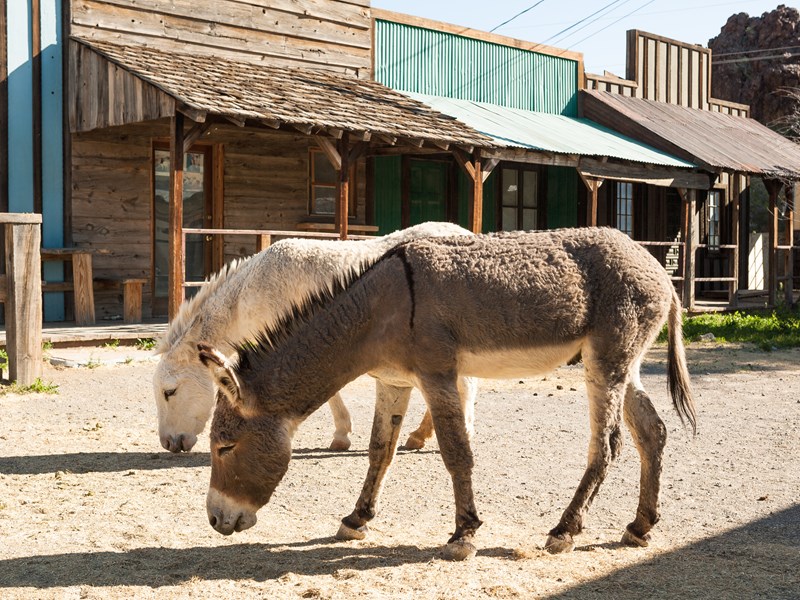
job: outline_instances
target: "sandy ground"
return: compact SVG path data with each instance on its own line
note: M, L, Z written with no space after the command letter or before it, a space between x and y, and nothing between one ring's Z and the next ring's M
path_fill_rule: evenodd
M596 500L575 552L552 557L542 550L546 533L557 521L582 475L589 434L582 367L565 367L544 380L483 382L476 410L475 475L476 502L485 523L478 533L479 554L467 563L448 563L440 558L441 546L454 528L451 487L435 443L420 452L400 452L389 475L378 516L365 542L333 542L340 518L351 511L365 473L374 388L370 378L359 378L343 391L354 418L353 450L338 455L324 451L332 431L329 410L321 408L298 431L290 470L253 529L225 538L207 524L204 503L210 473L207 436L203 435L194 453L179 455L166 454L158 444L151 380L154 363L130 348L97 349L88 367L46 369L45 379L59 385L58 395L0 395L0 598L407 598L417 600L480 598L800 598L800 351L761 353L742 348L693 344L687 350L699 407L699 434L695 439L681 428L665 392L664 348L655 348L645 366L644 381L670 431L663 476L662 515L650 547L638 550L618 545L622 530L634 515L638 492L638 458L627 433L625 448ZM418 395L412 402L403 436L415 427L423 409Z

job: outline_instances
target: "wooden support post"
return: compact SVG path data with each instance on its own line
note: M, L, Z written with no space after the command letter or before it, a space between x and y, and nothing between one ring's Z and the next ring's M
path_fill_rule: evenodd
M734 193L731 199L732 203L731 223L732 235L731 243L735 245L731 261L731 276L735 279L730 282L729 295L729 308L736 308L738 305L739 281L739 270L740 250L741 246L740 239L740 201L743 175L735 174L730 175L734 180Z
M169 210L169 279L168 302L168 314L170 321L176 316L184 297L183 284L185 275L184 258L184 249L182 244L183 210L184 126L184 115L177 111L171 119L170 154L170 187Z
M589 227L597 227L598 198L599 188L603 185L604 179L589 176L585 174L579 169L578 173L586 187L589 193L587 207L587 218L586 225Z
M696 190L692 189L679 189L679 192L683 198L683 214L682 233L684 241L684 263L683 274L684 278L683 301L684 307L691 310L694 306L695 298L695 250L694 237L696 233Z
M271 245L271 234L258 234L256 241L256 251L259 252L267 248Z
M484 180L482 170L482 166L480 150L476 149L473 154L473 181L471 230L474 233L479 234L482 232L483 212L483 184Z
M785 304L787 308L791 308L794 303L793 297L794 281L794 248L794 185L787 185L786 192L787 207L786 211L787 231L787 238L786 243L788 247L785 257L785 273L786 277L785 294Z
M128 279L122 281L123 295L123 322L127 324L142 323L142 291L145 280L141 279Z
M76 325L81 326L95 325L95 314L93 286L93 276L92 257L91 253L80 252L73 255L72 259L74 294L74 312Z
M770 222L768 239L769 249L768 295L768 302L769 306L775 306L777 298L777 287L778 237L778 233L779 217L777 207L777 200L782 184L779 180L765 180L764 183L769 195L769 204Z
M349 196L350 182L349 141L349 132L343 132L341 138L337 142L337 147L340 158L340 165L337 189L337 197L335 215L335 224L341 240L346 240L348 235Z
M6 343L9 367L9 379L23 385L30 385L42 375L42 305L40 248L41 244L41 215L15 215L9 218L17 221L10 223L5 219L5 244L7 295L5 305L6 333Z
M216 229L224 229L224 177L225 171L224 144L215 144L213 149L212 202L212 211L211 228ZM224 249L224 236L220 235L214 235L211 242L212 262L212 270L215 272L220 270L225 264Z

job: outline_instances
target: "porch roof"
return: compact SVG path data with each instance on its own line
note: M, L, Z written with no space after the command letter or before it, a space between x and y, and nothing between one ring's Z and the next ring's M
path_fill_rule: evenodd
M491 138L495 146L591 157L605 157L667 167L695 168L695 164L651 147L584 118L577 118L506 107L493 104L414 93L404 92L409 96L443 113L451 116L468 126Z
M712 171L726 170L768 177L800 179L800 147L796 144L753 119L697 109L594 90L583 90L581 94L583 114L589 118L624 134L629 135Z
M236 61L224 57L173 52L140 45L126 45L74 37L74 41L88 48L127 73L152 86L172 100L175 107L196 120L204 120L207 115L221 116L242 123L248 121L276 128L286 125L309 129L309 133L318 133L322 130L337 130L379 135L394 139L411 140L417 145L427 141L475 147L492 146L492 140L419 102L374 81L322 70L291 69ZM106 69L97 75L113 81L112 70ZM125 113L109 103L109 110ZM78 81L77 86L86 86L86 82Z

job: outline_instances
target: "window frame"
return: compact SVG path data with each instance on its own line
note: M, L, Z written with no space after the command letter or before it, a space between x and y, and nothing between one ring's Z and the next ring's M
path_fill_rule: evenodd
M536 165L501 164L498 168L500 172L498 177L497 208L496 227L498 231L518 231L527 230L540 231L546 229L545 218L543 208L543 201L545 196L544 185L544 170ZM504 175L506 171L513 171L517 173L516 203L512 204L505 204L505 194ZM536 175L534 187L535 193L533 206L525 206L525 173L532 173ZM504 229L504 209L515 209L517 229ZM535 220L534 229L522 229L524 223L525 211L533 211Z
M316 181L315 159L317 155L322 155L336 174L336 169L330 162L327 155L321 148L313 146L309 148L308 193L307 213L309 217L320 219L335 219L335 200L334 203L334 210L330 213L317 212L315 209L315 189L320 188L333 189L335 196L338 186L335 178L333 183L321 182ZM348 193L348 219L352 219L357 218L357 189L358 185L357 174L357 166L354 162L350 167L350 183Z
M722 190L718 189L712 189L707 191L705 213L706 220L706 248L709 253L717 253L721 252L722 234L721 230L722 222L721 213L723 197ZM713 214L716 218L712 220L712 209L714 209ZM716 198L716 202L712 202L712 198ZM712 233L712 224L714 224L714 230Z
M632 239L635 239L635 186L634 182L628 181L615 181L613 197L614 201L613 207L614 213L613 217L614 227L627 235ZM625 219L630 229L621 227L621 216ZM621 202L625 202L627 210L621 212ZM629 194L620 194L623 187L629 190Z

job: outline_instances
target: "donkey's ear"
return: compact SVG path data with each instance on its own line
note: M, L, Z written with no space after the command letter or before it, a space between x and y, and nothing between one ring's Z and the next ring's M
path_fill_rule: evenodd
M204 343L199 343L197 346L200 361L209 369L219 390L226 396L231 403L235 404L239 402L240 394L240 390L238 381L228 360L223 354L214 348Z

